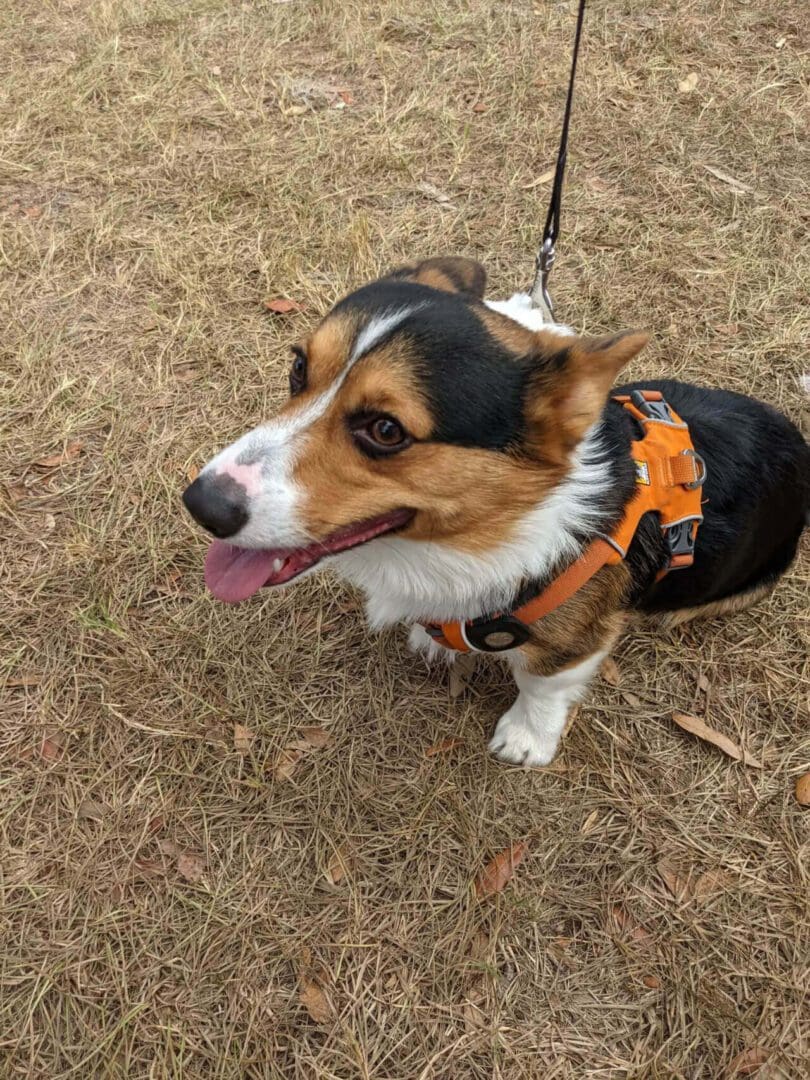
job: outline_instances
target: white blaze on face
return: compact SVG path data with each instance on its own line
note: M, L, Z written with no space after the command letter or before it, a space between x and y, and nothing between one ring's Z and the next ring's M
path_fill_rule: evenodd
M230 477L245 488L248 500L248 521L230 541L243 548L266 548L302 546L312 541L300 519L300 509L306 498L294 478L295 464L306 451L308 435L314 423L327 412L353 365L389 336L403 320L423 305L419 304L375 315L359 331L345 366L326 390L309 401L253 429L215 456L201 471L205 474Z
M296 411L289 412L253 429L222 451L205 466L202 473L230 477L244 486L247 493L248 520L236 536L230 538L242 548L292 547L305 544L311 540L298 517L303 496L293 477L295 462L304 450L308 433L315 421L324 414L337 394L337 379L329 389Z

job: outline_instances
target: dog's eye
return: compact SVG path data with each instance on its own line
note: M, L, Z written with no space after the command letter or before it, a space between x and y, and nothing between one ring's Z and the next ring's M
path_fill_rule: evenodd
M380 417L369 426L369 434L374 441L380 445L389 448L397 445L404 440L405 434L401 426L395 421L388 417Z
M307 382L307 358L303 351L297 348L293 348L294 358L290 371L289 382L291 395L294 396L300 393L306 388Z
M353 428L353 434L361 449L372 456L382 456L398 452L411 445L412 440L399 422L390 416L383 415L372 417L363 417Z

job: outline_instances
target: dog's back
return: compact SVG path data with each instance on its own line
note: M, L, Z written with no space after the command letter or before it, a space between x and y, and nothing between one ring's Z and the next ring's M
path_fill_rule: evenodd
M659 581L640 598L639 606L651 612L708 605L739 594L759 593L776 581L794 558L799 538L810 514L810 447L792 422L769 405L732 391L703 388L670 380L644 380L643 387L658 390L688 423L694 445L707 464L707 477L703 487L703 522L699 531L694 565ZM646 529L641 543L659 543L659 531L653 528Z

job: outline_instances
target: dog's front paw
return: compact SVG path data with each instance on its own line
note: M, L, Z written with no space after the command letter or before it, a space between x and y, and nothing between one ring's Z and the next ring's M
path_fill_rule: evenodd
M416 624L409 631L408 642L409 649L415 654L422 656L429 665L442 661L448 665L454 662L456 653L437 644L423 626Z
M501 718L488 745L491 752L502 761L517 765L532 766L546 766L553 760L559 746L559 736L549 734L539 730L526 716L519 699Z

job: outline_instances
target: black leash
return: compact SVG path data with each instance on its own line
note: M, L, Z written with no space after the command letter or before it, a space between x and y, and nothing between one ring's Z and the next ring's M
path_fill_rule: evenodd
M579 0L579 5L566 103L549 207L542 240L536 259L535 279L531 291L531 299L535 306L541 308L546 321L553 322L553 306L548 290L548 278L555 261L555 247L559 232L563 182L567 156L567 147L575 78L585 10L586 0Z

